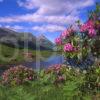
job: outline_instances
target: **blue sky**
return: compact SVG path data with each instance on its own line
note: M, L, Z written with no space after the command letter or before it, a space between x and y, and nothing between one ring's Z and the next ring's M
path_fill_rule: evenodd
M100 2L100 0L0 0L0 27L4 27L11 28L17 31L24 32L30 32L35 35L37 36L41 34L43 34L51 40L54 41L55 38L68 26L72 24L75 24L75 21L79 20L80 18L81 22L85 22L87 19L87 12L95 8L95 4L96 2Z

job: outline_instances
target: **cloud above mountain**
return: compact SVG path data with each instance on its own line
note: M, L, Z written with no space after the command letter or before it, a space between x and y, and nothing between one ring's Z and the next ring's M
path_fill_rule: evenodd
M57 25L50 25L46 26L48 25L45 25L41 26L36 26L31 28L36 31L37 30L38 30L42 32L60 32L66 29L66 27Z
M30 13L19 15L8 16L4 17L0 17L0 22L4 22L8 23L15 22L27 22L44 23L61 24L71 24L78 20L79 20L79 15L81 10L86 7L90 6L94 4L94 0L84 0L86 1L82 0L27 0L24 2L23 2L20 0L17 1L17 2L20 7L26 7L24 8L31 10L29 9L33 9L37 8L37 10L33 13L30 14Z
M20 0L18 0L17 3L18 3L20 7L24 7L28 9L32 9L37 8L39 9L36 11L37 14L42 15L63 15L67 14L72 13L77 10L82 9L86 7L90 6L94 4L94 0L27 0L24 2L23 2Z
M78 20L79 18L80 17L71 15L65 16L66 15L60 16L61 15L57 16L46 16L34 14L26 14L24 15L15 16L5 17L0 17L0 22L12 23L15 22L30 22L34 23L32 22L37 23L46 23L59 24L66 25L64 24L69 24L73 23L73 22Z
M67 26L75 24L76 21L80 19L80 15L81 17L81 21L85 20L87 19L83 18L85 12L87 11L88 7L91 7L95 5L95 2L98 0L0 0L0 5L1 3L3 7L3 3L6 3L6 5L5 7L7 12L3 12L1 7L1 13L5 13L3 14L5 15L1 14L0 17L0 23L1 27L2 25L7 27L8 25L8 29L9 28L13 27L11 28L18 30L25 30L25 29L39 32L52 32L62 32ZM12 8L11 11L17 11L19 13L13 12L9 13L10 11L8 11L9 9L10 6ZM15 6L12 6L13 5ZM30 24L32 25L29 25Z

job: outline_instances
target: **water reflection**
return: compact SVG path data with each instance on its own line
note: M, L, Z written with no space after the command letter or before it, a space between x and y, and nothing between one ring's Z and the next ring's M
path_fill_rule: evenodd
M64 57L61 55L53 55L49 57L44 60L39 60L35 62L26 62L22 65L28 66L26 67L31 67L36 69L47 68L52 65L55 64L62 64L64 61Z

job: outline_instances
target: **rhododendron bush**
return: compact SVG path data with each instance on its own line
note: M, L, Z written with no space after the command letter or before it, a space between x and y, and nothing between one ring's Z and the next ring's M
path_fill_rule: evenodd
M34 81L32 80L36 79L36 74L32 68L28 68L24 66L20 65L19 66L13 67L12 67L4 72L2 76L2 83L6 85L18 85L26 83L29 81Z
M100 36L100 16L99 18L98 13L94 13L96 12L92 13L91 13L88 20L84 23L82 24L79 22L77 26L78 27L77 31L75 28L74 30L74 25L69 27L61 33L61 34L56 40L55 38L55 42L58 48L63 51L66 58L74 58L78 60L76 61L84 61L84 59L85 59L91 54L93 53L91 52L93 48L97 48L95 47L95 43L96 41L98 36ZM98 51L94 52L97 53L97 52ZM99 52L99 49L98 50Z

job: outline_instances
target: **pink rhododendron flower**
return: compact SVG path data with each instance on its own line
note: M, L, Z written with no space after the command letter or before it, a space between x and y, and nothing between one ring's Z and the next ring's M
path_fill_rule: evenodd
M96 35L96 31L93 29L89 29L88 35L90 36L88 37L92 37Z
M93 28L94 28L94 22L92 20L88 20L86 24L86 25L88 29Z
M94 26L94 22L92 20L88 20L85 24L81 26L81 29L80 27L81 32L87 32L85 31L89 32L87 33L89 37L92 37L96 35L96 32Z
M68 28L68 29L63 32L62 31L61 37L65 38L70 36L72 32L73 34L74 30L72 28Z
M62 32L61 36L64 38L71 36L70 35L69 31L68 30L64 30L66 31Z
M62 39L59 37L55 39L55 43L58 45L61 45L62 43Z
M31 76L27 79L32 80L33 78Z
M4 72L2 75L2 84L14 85L11 83L15 82L16 85L23 84L28 81L32 81L32 80L36 79L36 73L34 72L35 71L30 68L25 67L25 66L20 65L18 66L12 67Z
M62 68L62 65L60 64L57 64L50 66L46 71L47 74L53 72L57 73L58 74Z
M64 45L64 50L65 52L69 52L74 50L73 45L70 43L68 43Z
M92 20L88 20L85 24L81 25L80 30L82 32L88 31L90 29L94 29L94 22Z
M82 32L87 31L87 26L85 24L81 26L80 31Z

